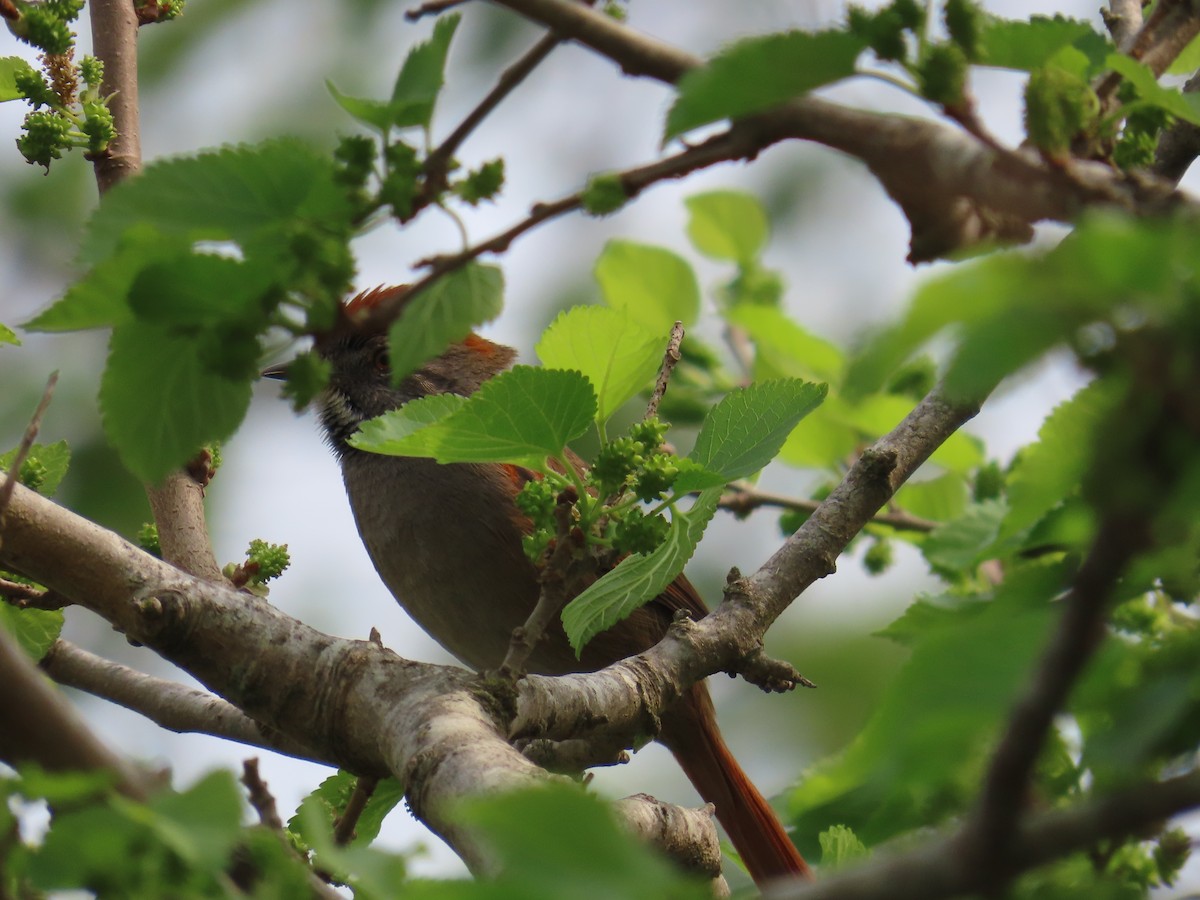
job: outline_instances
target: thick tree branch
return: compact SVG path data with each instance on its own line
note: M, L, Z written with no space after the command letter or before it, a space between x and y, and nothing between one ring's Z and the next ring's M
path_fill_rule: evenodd
M484 703L490 692L479 677L455 668L410 663L374 643L331 638L292 619L257 597L240 593L224 584L197 579L144 552L114 534L17 485L13 490L0 565L18 569L101 615L126 634L176 663L262 725L312 749L312 754L361 775L393 775L406 785L410 809L455 849L474 872L491 872L491 855L453 813L464 798L546 782L551 777L510 745L501 731L507 715L503 702ZM633 807L646 802L631 797Z
M1143 23L1142 6L1141 0L1110 0L1108 9L1102 9L1101 14L1114 42L1122 52L1128 52L1142 27Z
M1182 204L1196 209L1196 201L1175 192L1171 184L1152 178L1129 176L1100 163L1075 160L1066 168L1050 167L1035 151L1007 151L942 123L859 111L807 96L734 124L757 130L759 149L788 138L814 141L863 160L904 211L912 226L911 262L927 261L985 241L1027 241L1032 235L1031 224L1044 220L1069 221L1090 205L1112 206L1140 215L1160 214ZM699 58L642 34L592 10L561 0L492 0L612 59L626 72L672 83L703 62Z
M701 65L703 60L697 56L643 34L592 8L564 0L491 0L496 4L513 10L533 21L545 26L562 40L573 40L617 62L626 74L650 77L663 82L674 83L688 71Z
M5 628L0 627L0 722L0 760L13 766L30 761L49 771L103 771L112 773L116 787L124 795L141 801L148 796L149 790L144 778L98 740L60 691L54 689Z

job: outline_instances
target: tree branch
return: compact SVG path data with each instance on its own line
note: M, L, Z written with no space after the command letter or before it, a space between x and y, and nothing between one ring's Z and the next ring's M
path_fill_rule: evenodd
M758 132L760 148L787 138L814 141L863 160L904 212L912 227L910 262L928 261L986 241L1023 242L1032 238L1032 223L1044 220L1069 221L1090 205L1112 206L1140 215L1161 214L1178 205L1196 209L1198 204L1159 179L1125 175L1104 164L1074 159L1068 169L1048 166L1034 150L1008 151L941 123L854 110L808 95L734 123ZM649 37L592 10L561 0L493 0L615 61L623 71L672 83L703 62L697 57Z
M742 517L761 507L772 507L810 513L820 508L821 501L803 499L761 490L748 482L738 481L726 486L726 494L720 499L720 508L728 510L738 517ZM898 530L928 532L938 527L941 523L915 516L902 509L878 513L871 518L870 523L886 525Z
M424 168L428 181L425 189L444 187L448 166L454 155L465 140L503 100L525 80L563 41L552 35L545 35L519 59L502 72L495 85L479 104L468 114L458 126L426 159Z
M977 405L950 402L939 385L894 429L865 452L816 511L755 574L730 583L724 601L704 619L676 621L663 641L646 652L593 673L548 678L530 675L518 685L517 712L510 729L514 737L540 736L558 740L578 738L594 732L638 734L652 728L657 717L693 683L709 675L761 663L760 649L765 632L792 601L817 580L835 571L835 558L935 449L977 412Z
M0 759L14 767L26 761L34 762L48 771L105 771L113 774L116 787L122 794L137 800L145 800L150 791L144 778L98 740L64 696L53 688L5 628L0 627L0 730Z
M512 747L503 735L506 703L487 701L489 690L480 677L456 668L410 663L374 643L332 638L292 619L259 598L237 592L225 584L196 579L17 484L13 491L0 564L18 569L99 614L131 637L183 668L262 725L310 748L314 756L361 775L393 775L406 785L406 796L413 813L446 840L475 873L492 872L492 856L454 812L464 798L539 784L553 778ZM647 801L631 797L628 804L636 808Z
M506 251L514 240L541 224L582 207L585 192L581 191L552 202L535 204L527 217L500 234L455 254L435 256L416 261L416 266L430 268L430 272L403 291L380 300L363 319L364 327L382 327L393 322L407 302L418 292L425 289L445 274L461 267L487 253L500 253ZM720 162L752 158L761 150L757 134L752 130L735 126L724 132L668 158L615 174L627 198L634 199L645 189L660 181L684 177L693 172Z
M684 335L684 329L681 321L676 321L672 326L661 366L657 376L654 388L649 399L643 419L647 420L657 416L659 407L668 387L670 377L681 358L680 349Z
M210 735L294 757L329 764L329 760L318 755L304 745L270 729L265 729L235 706L214 695L167 680L151 676L98 656L64 640L58 640L41 662L42 669L59 684L86 692L136 712L163 728L178 733L198 733Z
M2 547L5 512L14 485L18 483L20 472L36 439L44 414L50 403L58 378L58 372L54 371L49 377L41 399L34 412L25 430L9 467L8 477L0 487L0 545ZM0 587L12 584L11 582L1 582Z
M1109 7L1101 10L1101 14L1114 42L1122 52L1128 52L1143 25L1142 0L1110 0Z
M1105 519L1063 605L1063 611L1056 632L1043 656L1024 697L1019 700L992 759L971 825L966 831L968 847L980 869L999 874L1016 831L1016 824L1027 797L1030 778L1055 715L1064 705L1074 684L1103 638L1106 609L1120 575L1131 559L1149 543L1149 524L1144 514L1112 515Z
M1200 771L1179 777L1138 785L1065 808L1029 817L1019 824L1001 871L1006 879L1107 840L1121 840L1200 805ZM962 831L941 839L930 841L910 852L880 858L858 868L816 883L792 883L764 893L767 900L936 900L987 891L995 887L994 872L974 866Z
M117 134L106 153L93 161L96 180L101 195L141 169L137 66L138 18L131 0L93 0L89 3L94 54L104 64L103 93L111 96L109 104ZM203 505L203 487L183 472L171 473L160 485L146 485L146 492L157 524L164 557L192 574L211 580L222 578L209 538Z
M89 5L94 55L104 63L102 94L111 97L109 103L117 133L107 152L93 161L100 194L141 169L137 66L137 45L138 23L133 3L128 0L92 0Z

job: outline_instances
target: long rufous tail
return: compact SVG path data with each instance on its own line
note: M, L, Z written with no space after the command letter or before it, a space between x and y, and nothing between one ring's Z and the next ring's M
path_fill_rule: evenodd
M725 744L717 726L711 698L704 684L700 682L665 718L660 740L667 745L691 782L706 801L714 804L717 816L756 884L760 886L774 879L789 877L812 878L811 870L790 839L767 802L745 774Z

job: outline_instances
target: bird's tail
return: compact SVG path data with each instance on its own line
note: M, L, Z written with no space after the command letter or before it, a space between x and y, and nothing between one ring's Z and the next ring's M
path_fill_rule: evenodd
M717 816L756 884L760 886L772 880L787 877L812 878L811 870L790 839L767 802L740 767L724 742L716 723L712 701L705 685L700 682L665 716L660 739L671 751L689 779L706 801L714 804Z

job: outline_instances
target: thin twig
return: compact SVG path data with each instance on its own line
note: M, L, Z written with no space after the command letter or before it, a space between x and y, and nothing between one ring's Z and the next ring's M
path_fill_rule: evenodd
M36 588L30 585L12 581L8 579L0 578L0 598L19 609L59 610L71 605L73 601L54 591Z
M144 673L91 653L69 642L59 639L42 662L43 671L58 683L81 690L139 713L162 728L179 733L204 733L298 758L324 762L330 762L302 744L277 731L264 727L226 700L204 691Z
M719 506L739 516L743 516L760 507L771 507L813 513L820 507L820 501L797 498L761 490L747 482L739 481L726 486L727 493L721 498ZM870 520L870 524L880 524L907 531L929 532L939 527L941 523L916 516L901 510L876 513Z
M44 415L52 398L59 374L56 369L49 377L41 398L26 428L8 471L8 476L0 486L0 547L3 547L3 535L6 511L16 484L18 483L20 471L28 456L36 439Z
M429 274L413 283L407 291L384 299L374 307L364 321L364 327L382 326L394 321L405 304L418 292L428 287L444 275L461 267L485 254L505 252L514 240L537 226L581 207L583 203L583 191L552 202L535 204L527 217L503 232L456 254L429 257L415 262L416 266L430 269ZM752 157L768 143L755 129L736 125L727 130L668 158L615 174L628 200L632 200L648 187L660 181L685 177L692 172L721 162Z
M423 166L426 176L425 192L431 196L444 186L449 163L464 141L503 100L524 81L526 77L562 43L562 39L551 33L540 38L522 57L502 72L493 88L442 143L430 153Z
M647 420L657 415L660 404L667 390L671 374L681 358L680 348L684 335L684 330L682 322L677 320L672 326L661 366L643 418Z
M241 780L247 789L249 802L258 814L260 822L266 827L274 831L282 832L284 827L274 796L270 792L267 783L260 777L258 757L243 760L243 774Z
M267 784L260 776L257 757L244 760L242 782L247 788L249 801L258 814L262 825L276 833L288 852L295 854L307 863L305 859L297 853L294 847L286 838L284 824L278 812L276 801L270 792ZM342 895L322 880L314 870L307 873L308 887L311 895L319 900L341 900ZM244 888L249 888L255 879L251 877L249 884L238 885Z
M334 841L341 846L348 845L355 837L357 824L379 782L378 778L370 776L361 776L357 779L355 788L342 813L335 823L334 828Z
M513 630L508 650L499 671L501 677L514 681L523 675L527 661L551 623L570 599L579 592L572 590L576 547L571 535L574 525L572 514L577 498L574 488L567 487L559 495L554 512L556 527L555 544L539 575L540 590L538 601L525 623Z

